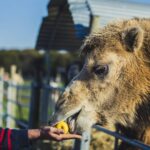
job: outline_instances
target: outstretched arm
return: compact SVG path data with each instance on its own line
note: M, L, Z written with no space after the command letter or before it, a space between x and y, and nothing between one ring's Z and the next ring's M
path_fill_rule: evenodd
M46 139L58 141L66 140L71 139L81 139L81 136L76 134L65 134L62 132L64 131L53 127L47 126L48 127L44 127L40 129L34 129L28 130L28 136L30 140L39 139Z
M21 130L11 129L7 129L9 128L3 129L5 128L0 128L0 149L8 149L6 150L19 149L25 147L29 147L30 143L30 142L28 138L28 133L27 135L28 131L27 130L19 129Z
M45 139L59 141L71 139L80 139L81 137L80 135L72 134L63 134L63 131L59 129L52 127L48 126L40 129L32 129L26 130L22 129L18 130L14 129L6 129L0 128L0 149L6 149L10 150L15 149L19 149L27 147L31 146L30 145L30 141L35 140L42 139L40 140Z

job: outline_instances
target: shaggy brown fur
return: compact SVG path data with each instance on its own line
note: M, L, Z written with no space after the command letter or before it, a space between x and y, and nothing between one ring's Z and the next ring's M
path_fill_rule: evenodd
M65 119L77 113L79 113L74 117L76 122L75 126L76 130L81 132L87 130L94 124L99 124L106 127L114 125L121 130L122 133L131 138L140 140L147 144L150 144L150 69L150 19L145 19L133 18L135 19L125 20L118 22L114 22L101 29L98 33L95 33L87 37L82 47L82 53L85 57L85 63L81 71L72 81L68 86L58 101L56 107L56 112L54 116L55 122ZM124 143L120 146L120 150L137 149Z

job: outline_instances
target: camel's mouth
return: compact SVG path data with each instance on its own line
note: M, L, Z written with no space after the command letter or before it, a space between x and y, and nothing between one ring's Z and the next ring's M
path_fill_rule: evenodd
M69 129L70 133L76 133L76 122L79 115L81 111L82 110L79 111L73 115L67 118L67 122L69 126Z
M69 114L69 113L63 116L60 114L56 114L58 115L54 114L54 116L50 119L49 124L49 125L54 126L59 122L62 121L66 121L69 126L69 132L72 133L76 133L76 122L79 115L82 109L81 109L77 111L73 113L73 112Z

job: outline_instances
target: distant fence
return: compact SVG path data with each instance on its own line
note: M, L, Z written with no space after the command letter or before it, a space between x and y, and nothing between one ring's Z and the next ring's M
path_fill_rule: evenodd
M0 79L0 125L1 127L16 128L14 127L28 128L29 112L29 107L31 96L31 86L23 85L17 85L15 82L11 81L4 81L1 77Z
M10 81L4 81L4 80L0 78L0 127L5 127L12 128L18 126L16 127L25 128L29 128L29 126L33 120L34 115L34 111L36 99L38 97L35 97L37 93L34 93L36 88L40 88L40 97L39 112L40 110L39 117L39 124L47 124L49 117L49 116L52 112L54 108L55 103L59 95L64 89L62 88L55 88L48 85L44 85L40 87L37 87L39 86L35 84L29 85L18 85L14 82ZM114 150L118 150L118 140L121 140L136 147L140 148L144 150L150 150L150 146L144 144L139 141L131 139L128 138L116 132L111 131L99 126L95 126L93 127L97 129L97 132L101 131L105 133L114 137L115 139L114 146ZM83 132L83 137L81 141L77 140L76 140L74 145L73 150L89 150L91 133Z

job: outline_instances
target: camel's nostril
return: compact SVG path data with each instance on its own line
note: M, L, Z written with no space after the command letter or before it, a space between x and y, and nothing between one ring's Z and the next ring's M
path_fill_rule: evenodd
M59 115L55 113L52 117L51 116L48 122L49 125L53 126L57 124L59 122L65 120L63 115L59 114L61 115Z

